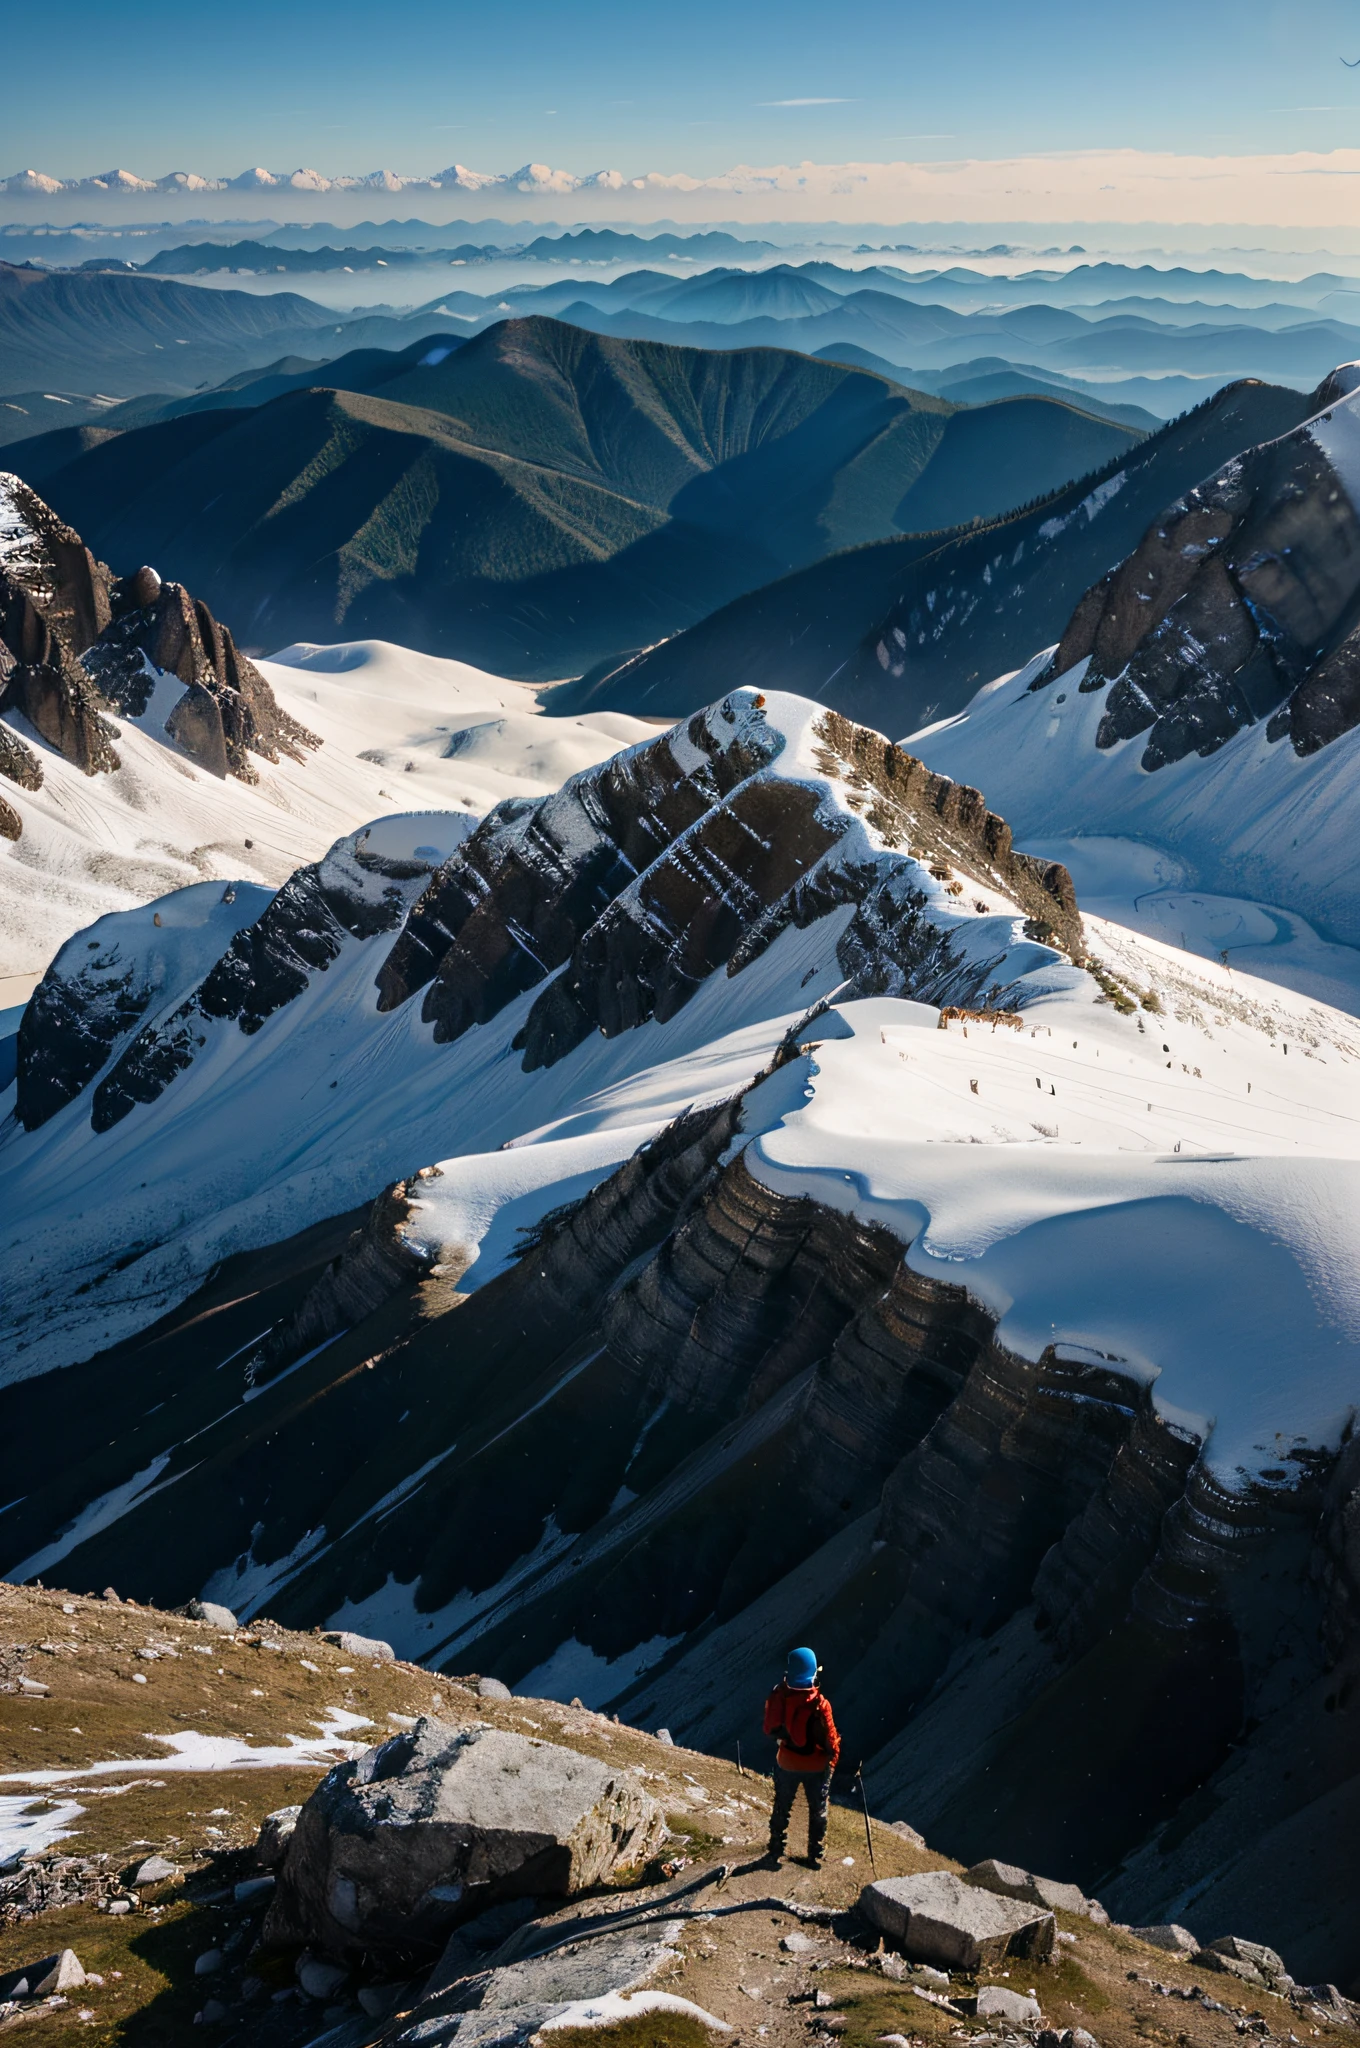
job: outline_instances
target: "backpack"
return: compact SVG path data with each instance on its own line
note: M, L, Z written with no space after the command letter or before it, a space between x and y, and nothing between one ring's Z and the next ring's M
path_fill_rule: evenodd
M816 1687L794 1693L782 1681L772 1696L767 1711L767 1721L773 1720L775 1725L767 1726L766 1733L777 1736L792 1753L805 1756L830 1749L830 1739L822 1696Z

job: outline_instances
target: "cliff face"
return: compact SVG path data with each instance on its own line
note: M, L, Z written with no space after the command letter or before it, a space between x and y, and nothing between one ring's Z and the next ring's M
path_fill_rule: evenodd
M682 1118L534 1234L503 1276L464 1296L428 1230L434 1178L394 1187L247 1365L251 1406L172 1454L155 1496L67 1556L61 1570L80 1583L104 1578L165 1600L246 1586L290 1624L326 1617L383 1628L438 1668L490 1668L526 1690L586 1690L633 1719L727 1752L747 1744L759 1688L793 1639L814 1641L826 1666L851 1762L863 1757L874 1803L911 1818L953 1855L993 1852L1101 1889L1127 1918L1196 1917L1196 1892L1212 1887L1202 1916L1281 1938L1299 1970L1344 1981L1356 1970L1354 1873L1344 1874L1329 1812L1355 1795L1347 1718L1360 1670L1359 1472L1354 1454L1295 1451L1271 1475L1228 1485L1195 1429L1167 1415L1121 1362L1057 1343L1023 1357L968 1288L919 1273L895 1232L766 1185L743 1129L763 1088L801 1093L806 1056L791 1047L749 1094ZM1282 1906L1266 1846L1312 1842Z
M611 1038L653 1017L664 1023L716 969L739 972L786 928L808 926L840 904L852 905L856 915L839 948L843 966L866 989L946 980L957 969L961 986L974 977L897 873L826 858L844 839L858 813L878 839L948 882L954 861L976 887L994 886L1025 911L1034 933L1081 957L1080 919L1066 870L1013 852L1005 822L988 811L980 793L932 773L910 755L834 713L823 713L813 728L815 765L847 790L845 809L832 813L813 787L761 778L784 745L777 729L730 698L647 746L626 751L534 807L501 805L431 882L378 975L380 1005L392 1009L425 986L421 1016L446 1043L552 975L519 1032L527 1069L553 1064L597 1030Z
M1096 744L1102 748L1146 733L1142 765L1151 771L1193 753L1211 754L1243 727L1265 720L1271 740L1289 739L1298 755L1312 755L1360 722L1360 398L1353 368L1337 372L1312 396L1309 420L1281 438L1247 450L1167 508L1133 551L1083 596L1037 689L1086 660L1082 691L1109 690Z
M0 475L0 713L18 713L42 740L91 776L119 768L111 710L136 718L146 713L159 680L169 674L185 685L164 718L162 731L211 773L254 781L251 753L271 759L317 741L279 708L268 685L205 606L146 567L120 582L30 488L13 476ZM0 774L27 790L41 787L42 767L35 750L10 726L0 723ZM22 830L21 816L7 803L0 811L0 830L17 839Z

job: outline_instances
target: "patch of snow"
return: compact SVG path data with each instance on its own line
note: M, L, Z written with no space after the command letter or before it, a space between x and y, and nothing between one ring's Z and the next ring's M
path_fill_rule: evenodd
M1302 915L1245 897L1208 892L1187 886L1186 863L1162 847L1095 834L1089 837L1027 841L1026 851L1067 865L1084 912L1121 924L1206 959L1227 962L1266 981L1275 982L1360 1017L1360 948L1327 941Z
M262 1532L258 1525L252 1535L252 1547L231 1565L220 1569L207 1580L200 1594L201 1599L226 1606L234 1613L245 1616L264 1606L270 1597L284 1588L297 1573L320 1553L327 1541L325 1529L307 1530L285 1556L268 1562L256 1562L253 1554L254 1544Z
M601 1131L538 1141L520 1140L497 1152L468 1155L441 1163L439 1178L419 1183L401 1234L456 1269L458 1290L469 1293L506 1269L522 1249L523 1234L552 1210L583 1197L654 1133L653 1122L638 1125L614 1124Z
M0 1795L0 1872L24 1858L39 1855L72 1833L72 1824L85 1810L74 1800L35 1800L30 1794Z
M1083 514L1088 526L1124 486L1127 480L1126 472L1120 471L1097 486L1068 514L1045 521L1039 528L1039 538L1049 541L1057 538Z
M570 1549L575 1539L562 1533L551 1515L535 1548L514 1562L494 1585L474 1594L465 1588L436 1610L422 1611L415 1606L420 1580L399 1583L390 1572L383 1586L364 1596L347 1598L327 1620L327 1628L377 1636L391 1644L398 1656L414 1662L436 1664L452 1642L486 1611L514 1593L519 1585L534 1580L542 1568Z
M1327 942L1360 948L1360 730L1351 731L1304 759L1285 740L1270 742L1265 724L1245 728L1206 759L1194 754L1149 773L1141 767L1142 735L1101 750L1094 743L1108 692L1082 692L1080 667L1031 693L1018 676L981 690L962 713L905 739L902 744L938 771L982 789L990 807L1008 819L1017 847L1028 849L1089 838L1138 844L1175 862L1179 888L1258 904L1302 918ZM1121 882L1106 859L1097 892L1113 908L1140 895L1148 885L1136 865ZM1250 971L1287 980L1287 949L1266 955L1251 938ZM1324 965L1338 989L1351 975L1333 956Z
M1360 513L1360 391L1336 401L1331 407L1308 422L1306 432L1326 457L1354 508Z
M201 1773L333 1763L347 1758L366 1745L349 1740L356 1730L373 1726L370 1719L344 1708L330 1707L322 1720L310 1724L317 1732L310 1736L286 1735L282 1744L254 1744L234 1736L215 1736L187 1730L168 1735L147 1734L143 1739L163 1746L170 1754L151 1757L106 1760L85 1765L0 1774L0 1784L59 1785L78 1780L143 1773Z
M608 1660L571 1636L546 1659L517 1682L517 1690L524 1695L567 1702L578 1697L589 1709L602 1709L666 1654L682 1637L656 1636Z
M571 774L655 730L616 713L555 720L542 715L534 687L381 641L294 647L259 663L282 706L324 741L301 760L252 758L258 783L219 779L196 764L165 734L164 720L185 689L175 676L161 676L143 715L118 714L120 769L90 778L61 756L15 711L4 716L41 758L45 777L41 790L8 789L25 827L19 841L0 840L0 978L31 986L66 939L107 912L124 910L205 879L277 887L301 864L317 858L339 835L397 806L461 815L464 834L505 795L544 795ZM24 545L28 530L0 493L0 553ZM494 721L464 759L448 751L453 736ZM443 852L451 851L460 827L445 823Z
M128 1480L89 1503L53 1542L6 1569L5 1576L17 1583L41 1575L86 1540L102 1532L134 1507L161 1490L155 1483L171 1459L168 1452L158 1456Z

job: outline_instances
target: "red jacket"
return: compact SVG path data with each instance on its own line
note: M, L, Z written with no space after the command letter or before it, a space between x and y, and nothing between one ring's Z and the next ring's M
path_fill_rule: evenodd
M764 1715L764 1734L779 1737L778 1764L785 1769L800 1772L821 1772L835 1767L841 1747L830 1703L816 1686L795 1689L782 1680L766 1700Z

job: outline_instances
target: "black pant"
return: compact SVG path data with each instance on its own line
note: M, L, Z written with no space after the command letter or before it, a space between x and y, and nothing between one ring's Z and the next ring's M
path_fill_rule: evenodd
M819 1862L823 1853L827 1828L831 1772L830 1767L820 1772L788 1770L776 1762L774 1766L774 1802L771 1821L770 1850L773 1855L783 1855L793 1806L800 1786L805 1790L809 1810L808 1833L808 1855L810 1860Z

